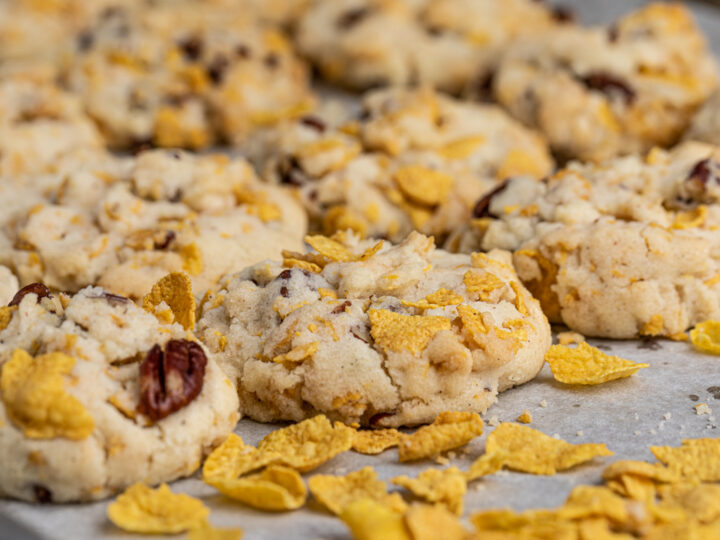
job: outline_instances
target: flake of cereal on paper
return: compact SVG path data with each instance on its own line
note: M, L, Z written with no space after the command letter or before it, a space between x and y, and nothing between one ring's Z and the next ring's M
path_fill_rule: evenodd
M552 371L554 378L560 382L567 384L595 385L630 376L636 373L639 369L649 367L649 364L637 363L615 356L606 355L602 351L583 342L574 348L561 345L555 345L551 346L545 357Z
M465 475L456 466L444 469L428 469L422 472L415 479L404 475L392 479L392 483L406 488L416 496L421 498L430 503L438 503L444 505L448 510L456 515L462 515L464 506L463 500L467 490L467 483Z
M427 458L439 455L443 452L463 446L476 437L482 434L484 426L483 422L478 414L467 412L447 412L440 413L432 424L420 428L411 435L402 435L398 451L398 455L401 462Z

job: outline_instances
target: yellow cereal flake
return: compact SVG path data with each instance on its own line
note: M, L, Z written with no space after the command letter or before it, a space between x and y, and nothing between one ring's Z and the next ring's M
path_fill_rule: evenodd
M157 307L164 302L171 310L173 317L173 322L177 322L187 330L194 330L196 305L190 278L185 273L175 272L167 275L160 279L143 299L143 308L150 313L154 313Z
M242 188L236 188L234 192L238 205L246 205L245 209L248 214L256 217L265 223L282 219L282 212L278 206L268 201L268 195L264 192L257 192Z
M563 345L552 345L546 354L545 359L549 364L555 379L566 384L594 385L631 376L641 368L648 368L649 364L637 363L615 356L606 355L602 351L583 342L574 349Z
M405 524L410 533L413 540L434 540L438 539L449 540L467 540L469 537L467 532L462 526L456 516L451 513L442 505L431 505L415 503L408 510L405 514Z
M629 517L628 504L624 499L603 486L586 486L582 485L574 488L563 506L557 512L559 517L563 519L574 520L592 517L604 517L616 523L626 523Z
M484 425L482 420L478 414L467 412L452 412L448 411L440 414L432 424L420 428L411 435L402 434L398 450L399 460L403 462L432 457L466 444L476 437L482 434Z
M322 268L316 264L308 261L298 259L290 258L283 258L283 267L293 268L293 267L308 271L314 273L320 273L322 270Z
M720 438L704 438L700 439L683 439L681 447L657 446L651 446L650 449L657 459L667 466L672 472L677 474L686 480L704 482L720 482Z
M355 540L411 540L402 515L383 504L368 498L364 498L355 501L345 506L340 514L340 518L349 528Z
M191 529L188 534L187 540L240 540L243 536L243 532L241 528L225 529L213 528L207 521L203 521L200 525Z
M612 454L604 444L586 444L574 445L562 440L550 437L532 428L518 424L510 423L501 423L488 437L486 443L486 453L491 454L502 451L507 453L503 463L504 467L517 471L541 475L552 475L559 471L565 470L599 456L608 456Z
M705 224L708 214L708 208L704 205L700 205L695 209L685 212L678 212L672 225L672 229L685 229L701 227Z
M359 258L348 249L344 245L337 241L322 235L317 235L311 236L309 235L305 237L305 242L307 243L320 254L333 261L342 262L351 262L355 261Z
M204 481L212 485L213 479L218 478L234 479L247 473L261 468L280 460L281 456L276 452L261 452L251 445L246 445L239 435L231 433L222 444L213 451L204 463L202 472Z
M394 174L394 179L398 187L405 196L412 201L418 204L426 206L435 206L445 201L453 185L453 180L450 175L418 165L410 165L399 168Z
M424 350L435 335L442 330L450 330L451 326L450 320L444 317L434 316L422 316L404 315L383 309L374 309L368 311L371 328L371 335L376 344L384 350L398 353L407 351L413 354L417 354Z
M545 174L546 164L546 160L533 155L520 149L514 148L507 153L503 162L497 170L495 174L497 179L502 180L516 176L526 175L538 178Z
M271 465L259 473L233 479L220 477L213 478L212 485L226 496L258 509L272 511L284 511L297 509L304 505L307 495L307 490L300 474L294 469L279 465Z
M660 464L651 464L643 461L625 460L621 460L608 465L603 472L603 479L607 482L626 476L631 476L639 478L644 478L659 482L676 482L681 479L678 473Z
M197 276L203 271L203 261L202 252L195 242L182 247L180 251L180 255L182 259L182 267L190 276Z
M505 282L493 274L488 272L481 274L471 270L465 273L463 280L469 294L476 294L478 299L485 302L489 302L490 293L505 286Z
M445 158L453 160L465 159L474 153L476 149L484 144L487 138L478 135L476 136L468 136L451 142L440 148L439 153Z
M209 509L199 500L184 494L174 494L166 484L162 484L155 490L141 483L136 483L130 487L108 506L107 511L108 518L118 527L129 532L148 534L175 534L198 527L205 521L209 514Z
M404 305L421 309L434 309L434 308L460 304L465 300L461 296L444 288L442 288L428 295L423 299L417 302L401 301Z
M287 250L283 250L282 255L284 260L289 260L304 261L312 265L322 268L328 263L328 259L319 253L307 252L309 253L301 253Z
M655 314L644 324L639 333L643 336L657 336L663 333L664 324L664 320L662 314Z
M65 390L65 376L70 374L75 363L75 358L58 352L49 353L35 357L20 349L15 349L9 361L3 365L0 374L0 392L9 420L29 438L44 439L59 437L75 440L86 439L94 431L94 420L83 404L75 397Z
M287 353L275 356L272 362L281 363L287 366L290 366L301 363L310 358L317 352L319 346L319 342L310 342L296 347Z
M339 231L353 230L359 237L365 237L367 232L367 223L359 214L352 209L344 205L336 205L327 210L323 218L323 231L327 234L332 234Z
M698 324L690 331L690 339L695 347L702 351L720 355L720 321L713 320L709 320Z
M629 499L649 503L655 501L656 495L656 485L654 481L644 477L627 474L623 474L612 480L608 480L606 484L608 488L622 496Z
M532 418L531 414L529 410L526 409L518 416L517 421L520 423L525 424L529 424L532 422Z
M264 453L271 452L281 454L281 462L301 472L306 472L315 468L337 455L350 449L355 436L355 430L342 424L332 424L323 414L272 432L263 438L258 445L258 450Z
M407 505L398 493L388 494L386 483L377 479L377 474L372 467L367 467L350 473L345 476L317 475L310 478L308 482L310 491L316 499L333 513L339 515L346 506L355 501L365 498L376 501L400 513L405 512Z
M399 476L392 479L393 484L404 487L418 497L430 503L438 503L443 505L451 512L456 515L462 515L464 506L463 498L467 490L467 483L465 474L456 467L451 467L446 469L428 469L420 473L417 478L410 478L406 476Z
M521 315L528 315L529 313L523 297L522 287L519 282L515 281L511 281L510 286L515 294L514 304L516 308Z
M475 480L479 478L493 474L501 470L506 459L507 453L501 449L492 453L486 453L484 454L474 461L470 468L465 474L468 482Z
M478 312L472 307L465 305L460 305L457 309L459 315L463 326L469 333L476 345L482 347L486 341L491 323L487 314Z
M13 313L17 310L17 306L4 306L0 308L0 331L4 330L9 324L12 318Z
M360 430L355 433L352 445L352 450L362 454L373 455L378 454L392 447L399 445L401 434L394 427L389 429Z
M683 483L663 486L659 487L659 495L662 502L661 506L672 508L681 508L700 522L707 523L720 519L720 485L712 484L702 484L698 485L691 483Z
M330 289L324 288L318 288L318 292L321 298L326 298L337 299L338 297L336 292Z

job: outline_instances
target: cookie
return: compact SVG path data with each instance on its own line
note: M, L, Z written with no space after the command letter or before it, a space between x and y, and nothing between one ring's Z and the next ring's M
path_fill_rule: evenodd
M359 120L337 127L312 116L259 134L245 150L268 181L294 187L308 212L313 229L328 234L349 228L362 235L401 241L412 229L441 238L468 219L475 201L482 193L508 177L521 174L540 179L551 172L553 165L547 146L537 134L524 128L495 106L465 103L427 89L413 90L389 89L370 93L363 100L364 107Z
M283 249L301 249L307 216L286 189L260 184L246 160L219 155L195 155L179 151L154 150L143 153L134 158L117 158L107 154L73 156L58 165L59 174L0 184L0 192L9 191L12 210L0 218L0 244L9 248L0 250L0 263L9 266L24 284L39 280L55 290L76 291L88 285L98 284L115 293L137 299L146 294L154 282L169 272L184 271L191 275L195 292L200 296L224 274L236 271L267 258L279 257Z
M538 33L556 26L558 22L551 8L531 0L321 0L312 3L300 18L296 33L298 47L329 81L357 89L393 85L429 85L450 92L461 92L468 84L485 81L500 53L519 36Z
M720 223L720 148L700 143L685 143L671 151L653 150L644 158L636 156L620 158L598 165L573 163L543 183L517 178L479 201L475 221L449 239L448 247L454 250L470 251L500 248L514 251L514 264L520 278L541 302L551 321L562 322L582 335L615 338L635 338L641 336L665 336L682 339L681 333L699 322L720 317L720 239L716 231Z
M567 24L539 38L529 38L511 47L500 63L493 80L494 97L517 118L545 134L555 152L564 158L600 161L616 156L648 151L653 145L668 146L676 142L687 127L695 111L713 91L717 84L716 66L702 34L693 21L690 11L681 4L649 4L627 15L608 27L586 28Z
M286 39L278 30L257 21L252 12L232 3L204 3L199 10L197 2L168 2L136 8L120 6L104 12L81 34L73 61L66 76L68 86L81 96L89 114L96 120L110 145L121 148L149 145L198 149L217 143L239 143L255 129L300 114L312 106L307 69L294 53Z
M692 140L704 142L716 145L720 144L720 92L716 91L710 97L695 114L689 127L684 136L685 140Z
M194 473L204 457L233 430L239 417L237 394L211 354L180 324L165 324L129 300L98 288L85 288L72 297L51 295L43 284L34 284L18 292L10 307L1 308L6 315L0 335L0 447L5 465L0 472L0 496L45 503L56 503L102 499L138 481L154 485Z
M455 255L436 249L432 239L415 232L400 244L371 240L360 241L356 235L313 236L306 239L317 250L306 255L287 253L283 263L262 263L225 278L217 292L208 295L202 307L197 331L238 389L243 413L258 421L301 420L322 413L335 420L378 426L395 426L427 423L446 410L483 412L495 401L499 392L532 379L539 372L550 341L549 325L538 304L516 278L506 253Z
M9 268L0 265L0 305L7 305L12 299L19 288L18 280Z

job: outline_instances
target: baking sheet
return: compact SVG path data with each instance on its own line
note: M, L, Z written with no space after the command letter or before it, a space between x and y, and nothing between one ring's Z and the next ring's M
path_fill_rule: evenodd
M617 459L653 459L648 449L649 445L679 445L683 438L719 437L716 415L720 418L720 358L694 352L689 344L664 341L614 341L590 340L606 352L651 365L631 378L589 388L565 386L554 381L547 366L534 381L502 394L499 402L486 413L485 420L514 421L524 409L530 410L533 418L532 426L550 435L556 434L570 442L605 442L616 454L550 477L502 472L471 484L465 498L466 514L485 508L508 507L518 510L554 507L562 503L574 485L599 483L603 466ZM273 514L256 511L225 498L195 477L173 483L173 490L201 498L211 509L210 521L217 527L242 527L248 540L287 538L303 540L349 538L346 526L312 500L302 509L294 512ZM35 539L34 531L40 538L66 540L142 538L122 533L104 517L108 501L85 505L61 505L39 506L4 500L0 504L0 540ZM382 479L387 480L399 474L414 476L429 466L441 466L430 461L402 465L397 463L397 453L394 449L377 456L366 456L347 451L310 474L344 474L371 464ZM646 2L635 0L571 0L562 3L574 7L584 22L605 23ZM720 10L702 2L690 2L691 6L708 37L716 54L720 55ZM248 442L254 444L276 427L242 420L236 430ZM484 436L473 441L451 463L465 470L484 450ZM694 406L703 401L716 411L710 415L697 416Z

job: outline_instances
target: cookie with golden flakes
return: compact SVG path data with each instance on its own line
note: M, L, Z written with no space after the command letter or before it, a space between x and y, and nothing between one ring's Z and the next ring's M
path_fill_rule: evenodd
M644 152L655 146L669 146L676 143L690 123L694 112L717 87L717 69L704 37L696 25L688 8L679 3L653 3L626 15L607 27L585 27L566 25L540 37L527 39L513 46L502 59L493 79L494 98L526 125L537 128L546 135L554 151L563 157L599 161L615 156Z
M196 331L237 386L243 413L258 421L301 420L322 413L335 420L373 426L397 426L427 423L446 410L483 412L496 401L498 393L532 379L541 368L550 342L550 327L540 307L516 277L506 253L455 255L435 248L432 239L415 232L396 246L387 241L363 240L350 233L330 237L310 236L305 239L314 250L306 253L286 253L283 262L264 262L222 279L219 291L205 297Z
M689 141L670 151L654 150L644 157L634 156L614 159L599 165L572 163L545 182L531 182L520 178L511 180L500 189L486 195L476 206L476 218L450 238L447 245L452 251L467 252L499 248L514 251L513 262L520 278L541 302L551 321L562 322L582 335L615 338L632 338L640 336L664 336L686 340L683 332L702 321L720 318L720 239L717 233L720 222L720 148Z
M233 430L239 417L237 394L210 352L198 342L190 330L175 322L165 322L128 299L98 288L85 288L73 296L54 294L37 282L20 290L0 312L3 316L0 333L0 445L5 465L0 472L0 496L45 503L84 501L104 498L136 482L156 484L192 474L199 466L203 458Z
M434 236L439 240L468 219L475 201L484 192L509 176L524 175L539 179L550 173L553 165L547 146L540 136L522 126L496 106L466 103L427 89L387 89L366 94L363 100L364 111L358 120L336 126L313 115L259 134L247 147L247 153L268 182L293 186L309 214L313 229L328 234L349 228L362 235L400 241L413 230Z

